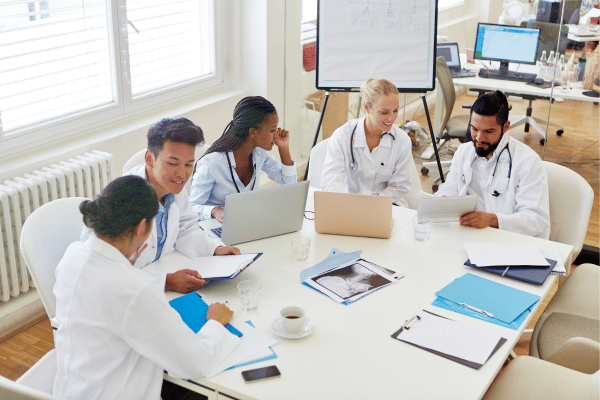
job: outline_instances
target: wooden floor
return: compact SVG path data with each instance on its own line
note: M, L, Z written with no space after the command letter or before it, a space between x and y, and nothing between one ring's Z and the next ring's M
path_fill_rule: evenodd
M600 137L599 128L600 108L590 103L565 100L564 103L556 103L552 105L552 121L564 125L564 134L558 138L554 129L549 133L544 156L544 160L561 163L581 174L592 186L596 196L585 243L591 246L599 247L599 204L598 200L599 184ZM16 380L20 376L48 351L54 348L52 330L48 318L15 336L0 343L0 375ZM510 131L511 135L527 144L542 156L544 149L539 143L540 136L537 132L524 133L521 128ZM545 119L548 112L548 102L536 101L533 105L533 115ZM464 95L457 97L454 113L467 113L467 110L461 109L461 104L474 103L475 97ZM558 284L556 282L549 294L544 300L538 312L529 325L532 329L539 316L556 290ZM512 115L525 114L527 102L509 100L513 106ZM529 337L520 340L515 349L518 356L528 354ZM429 176L422 176L422 183L425 191L431 192L431 184L436 175L433 169ZM450 160L452 156L451 150L456 148L459 144L450 142L450 146L444 145L441 150L443 159ZM422 126L427 127L425 116L416 119ZM423 149L417 149L416 153L420 154ZM419 168L420 160L415 158Z

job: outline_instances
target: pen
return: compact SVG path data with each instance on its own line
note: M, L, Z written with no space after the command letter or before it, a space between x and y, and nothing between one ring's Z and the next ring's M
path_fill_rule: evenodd
M507 266L505 270L502 274L501 276L504 276L507 272L509 270L510 266Z

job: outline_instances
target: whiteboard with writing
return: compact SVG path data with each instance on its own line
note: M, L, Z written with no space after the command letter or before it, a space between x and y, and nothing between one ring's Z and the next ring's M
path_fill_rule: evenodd
M385 78L394 83L401 91L416 92L433 91L435 79L435 56L437 13L437 0L319 0L318 7L317 40L317 88L323 90L335 90L348 91L358 88L369 78Z

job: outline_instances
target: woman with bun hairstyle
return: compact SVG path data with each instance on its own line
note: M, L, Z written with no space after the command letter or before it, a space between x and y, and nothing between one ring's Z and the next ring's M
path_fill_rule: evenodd
M214 218L223 223L225 197L229 194L251 191L260 187L259 175L261 170L265 171L268 177L280 185L297 182L296 168L289 151L289 132L278 127L279 119L275 108L272 103L260 96L250 96L242 99L235 107L232 121L227 125L221 137L215 141L196 165L192 180L190 200L193 212L197 214L200 220ZM272 149L273 145L277 146L281 162L272 157L268 152Z
M334 131L328 143L327 155L323 167L321 182L322 191L376 195L392 197L395 204L407 207L407 202L402 198L411 188L412 145L409 136L394 124L399 112L399 92L393 83L384 79L369 79L361 87L362 100L364 105L365 117L352 120Z
M179 315L167 302L163 288L153 276L132 265L129 258L136 253L150 234L154 218L158 210L158 199L152 187L141 177L129 175L118 178L108 184L95 201L82 201L80 208L84 223L95 232L85 241L74 242L69 246L57 268L55 285L57 330L54 337L57 356L57 371L54 387L54 396L66 399L160 399L164 369L177 378L189 379L203 377L209 369L223 360L239 345L239 339L223 327L232 317L232 311L220 303L212 304L208 309L206 325L196 334L184 323Z

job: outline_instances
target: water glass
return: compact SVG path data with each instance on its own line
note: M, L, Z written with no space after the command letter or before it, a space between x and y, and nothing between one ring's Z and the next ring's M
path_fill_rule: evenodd
M240 282L237 286L240 297L242 311L252 312L258 310L259 302L259 298L262 287L262 285L256 281L250 280Z
M310 245L310 238L302 237L296 237L291 239L292 251L295 261L303 261L307 259L309 251Z
M429 217L423 217L415 216L413 219L414 239L418 241L426 241L429 239L432 221Z

